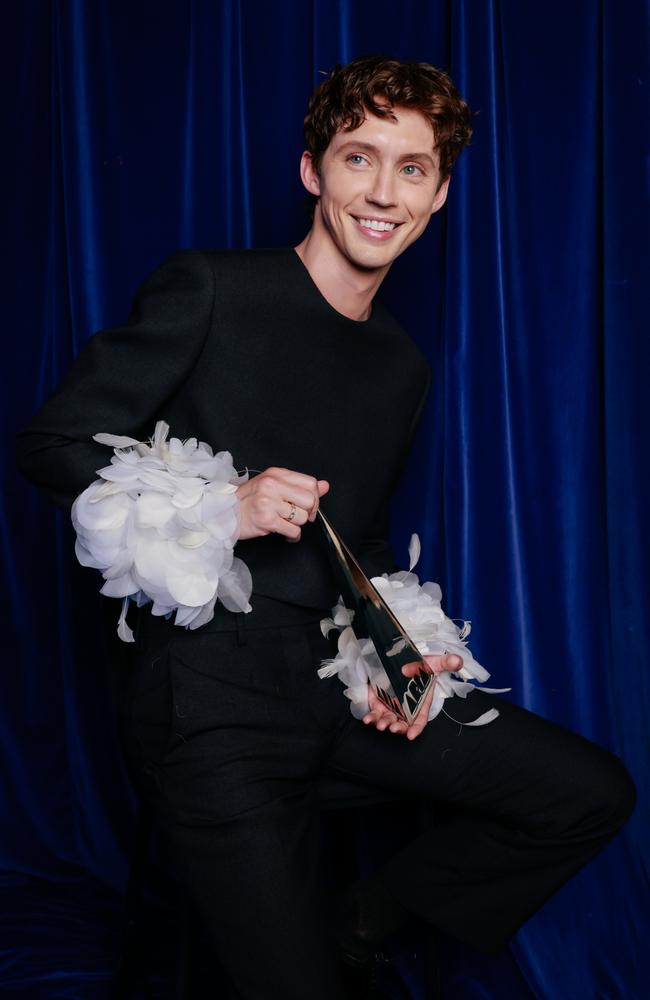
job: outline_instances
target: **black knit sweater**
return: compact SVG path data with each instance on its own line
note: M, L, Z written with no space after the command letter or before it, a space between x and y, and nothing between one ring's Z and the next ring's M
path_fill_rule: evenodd
M261 470L277 465L330 481L330 491L321 502L325 513L371 575L396 568L387 540L389 499L408 452L429 385L429 367L420 350L377 300L367 321L354 321L342 315L326 301L293 248L231 251L180 251L169 258L139 287L127 325L98 332L88 342L65 380L18 438L18 462L24 474L66 508L110 459L110 450L91 441L93 433L102 432L148 438L159 418L168 421L172 437L195 437L232 454L235 467ZM310 608L328 608L336 601L337 590L317 523L304 526L300 543L291 545L276 535L239 542L235 552L250 567L256 593Z

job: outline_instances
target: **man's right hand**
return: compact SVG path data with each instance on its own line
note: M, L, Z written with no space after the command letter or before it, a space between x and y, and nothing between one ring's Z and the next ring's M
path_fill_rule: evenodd
M313 521L317 515L320 499L330 488L327 481L283 468L271 467L239 486L237 492L240 502L240 541L275 533L283 535L288 541L297 542L301 536L301 527L308 521Z

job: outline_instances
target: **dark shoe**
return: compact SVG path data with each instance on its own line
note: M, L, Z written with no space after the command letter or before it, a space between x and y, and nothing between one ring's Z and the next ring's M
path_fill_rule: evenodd
M340 944L343 951L356 954L360 945L364 951L376 951L380 949L383 942L403 926L410 915L389 892L378 877L363 881L358 881L347 888L340 901L337 922Z
M406 914L398 902L391 897L379 881L375 879L356 883L349 887L341 899L336 921L339 952L342 964L342 975L348 1000L373 1000L389 996L395 1000L411 1000L394 965L382 947L382 941L403 924Z
M345 991L346 1000L374 1000L380 996L378 992L376 963L372 957L364 961L355 956L342 953L340 957L341 961L341 976Z
M342 978L345 990L346 1000L378 1000L389 997L393 1000L411 1000L390 958L383 951L377 951L364 958L354 954L340 951Z

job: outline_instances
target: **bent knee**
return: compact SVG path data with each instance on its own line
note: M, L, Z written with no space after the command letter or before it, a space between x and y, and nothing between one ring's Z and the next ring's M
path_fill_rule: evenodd
M603 749L590 790L590 801L588 811L601 827L614 833L621 828L633 812L636 801L636 787L626 767L618 756Z
M611 754L611 773L608 779L607 790L612 812L612 817L622 826L628 820L635 808L637 796L635 784L629 772L621 759Z

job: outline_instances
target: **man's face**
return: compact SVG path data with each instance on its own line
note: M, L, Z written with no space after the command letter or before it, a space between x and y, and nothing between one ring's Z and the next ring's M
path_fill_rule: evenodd
M426 227L432 214L441 208L446 198L448 178L440 185L439 160L431 124L420 112L397 106L393 111L397 119L378 117L370 112L358 128L350 132L337 132L323 155L319 173L314 170L310 155L304 152L301 170L305 187L319 197L314 225L352 264L365 269L388 268L394 259L419 237Z

